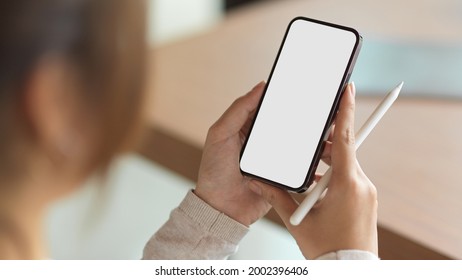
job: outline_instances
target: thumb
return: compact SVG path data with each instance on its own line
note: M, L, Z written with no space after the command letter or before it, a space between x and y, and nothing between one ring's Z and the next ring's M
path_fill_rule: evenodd
M256 108L257 107L263 93L265 85L266 84L262 81L253 88L250 92L245 95L238 98L233 103L224 113L215 124L214 126L224 129L224 131L220 134L228 136L234 135L240 131Z
M292 196L288 192L266 184L258 181L253 180L249 185L249 188L255 193L259 195L264 199L270 204L271 204L286 225L290 225L290 218L293 213L297 208L298 204Z

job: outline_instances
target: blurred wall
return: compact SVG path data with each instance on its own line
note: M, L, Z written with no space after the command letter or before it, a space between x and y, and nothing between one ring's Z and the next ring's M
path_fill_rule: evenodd
M197 33L205 30L211 27L221 19L224 5L222 0L149 0L149 40L152 45L163 44L187 36L191 36Z

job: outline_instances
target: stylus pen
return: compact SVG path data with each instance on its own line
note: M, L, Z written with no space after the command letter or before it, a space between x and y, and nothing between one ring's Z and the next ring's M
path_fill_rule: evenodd
M397 98L404 83L402 82L390 92L387 95L377 107L356 134L355 139L355 149L357 150L370 133L385 114ZM295 226L299 225L304 218L319 199L327 187L331 177L332 171L330 167L318 182L313 188L311 192L307 194L307 195L303 201L292 215L290 219L290 223Z

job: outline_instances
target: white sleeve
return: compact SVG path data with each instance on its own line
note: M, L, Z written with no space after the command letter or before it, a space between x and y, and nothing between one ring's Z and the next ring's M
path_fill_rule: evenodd
M317 258L316 260L379 260L378 256L372 253L367 251L357 250L338 250L340 251L331 252L323 255Z

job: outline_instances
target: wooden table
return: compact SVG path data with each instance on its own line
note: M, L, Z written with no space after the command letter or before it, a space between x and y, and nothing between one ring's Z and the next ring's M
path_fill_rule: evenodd
M150 93L149 110L150 129L139 152L195 181L202 147L208 128L237 97L248 91L256 82L267 78L283 33L290 19L301 14L355 26L366 25L366 20L344 14L349 12L358 13L355 9L328 9L333 1L310 1L295 0L264 3L240 10L229 16L213 30L205 34L152 50L152 73L148 89ZM427 259L462 258L462 205L459 201L462 197L462 134L458 123L462 118L462 102L453 100L437 100L400 98L359 151L359 159L367 174L376 185L379 192L379 228L380 254L382 258L401 259ZM359 95L357 102L357 122L361 124L380 100ZM421 31L401 28L397 36L408 36L413 31L418 38L434 36L432 27ZM451 40L451 31L445 30L445 40ZM352 2L360 3L368 1L357 0ZM270 218L277 221L273 213Z

